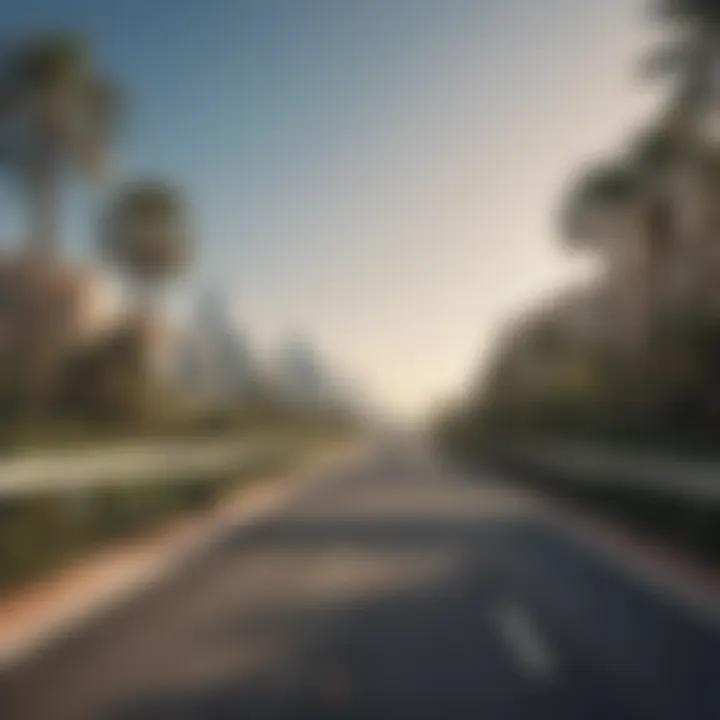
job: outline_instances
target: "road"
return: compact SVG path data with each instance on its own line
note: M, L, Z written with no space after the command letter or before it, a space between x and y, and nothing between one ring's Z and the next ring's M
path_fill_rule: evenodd
M249 718L508 719L720 718L720 631L717 626L623 571L609 557L575 541L532 500L488 478L460 477L428 457L379 453L321 482L257 525L237 531L172 578L0 678L0 717L4 720L136 720Z

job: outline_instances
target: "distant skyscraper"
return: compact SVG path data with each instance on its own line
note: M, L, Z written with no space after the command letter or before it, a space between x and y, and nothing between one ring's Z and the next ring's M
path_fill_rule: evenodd
M223 406L239 403L251 393L255 379L256 370L248 342L235 327L227 310L227 305L221 295L210 293L202 298L198 305L182 351L182 374L184 384L199 398L208 405Z
M325 370L317 351L311 343L294 335L282 344L279 356L279 369L281 390L287 399L292 403L304 406L317 406L322 405L325 399L327 387Z

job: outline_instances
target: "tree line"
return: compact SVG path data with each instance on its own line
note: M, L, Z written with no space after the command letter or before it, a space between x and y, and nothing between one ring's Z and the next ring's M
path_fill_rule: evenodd
M667 93L661 109L642 131L625 141L616 156L584 169L574 178L560 205L560 224L567 249L593 254L600 270L593 283L559 292L553 300L516 319L504 334L489 362L462 400L447 410L439 424L445 436L469 449L478 446L491 435L560 435L623 442L713 448L720 437L720 211L720 4L707 0L665 0L654 4L653 17L668 30L667 39L646 56L641 66L646 78L665 82Z

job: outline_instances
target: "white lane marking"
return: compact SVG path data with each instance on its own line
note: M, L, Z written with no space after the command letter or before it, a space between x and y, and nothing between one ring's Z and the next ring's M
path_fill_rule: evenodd
M556 662L548 644L542 636L537 625L527 611L516 603L508 602L501 605L497 610L495 618L499 632L511 652L522 672L529 677L536 679L549 680L556 672Z

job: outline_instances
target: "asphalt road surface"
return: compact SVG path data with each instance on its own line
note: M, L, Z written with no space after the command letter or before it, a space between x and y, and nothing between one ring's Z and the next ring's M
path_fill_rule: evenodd
M502 719L529 718L547 719L720 718L720 631L717 626L630 575L607 556L577 542L524 496L486 478L464 478L417 454L376 455L316 486L258 525L238 531L169 580L0 678L1 720L134 720L254 718Z

